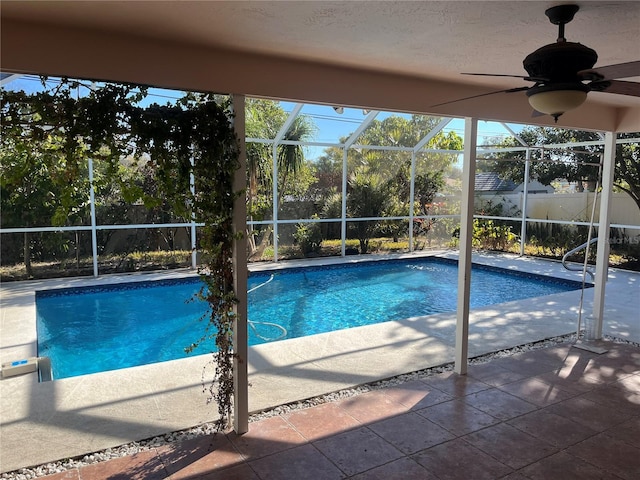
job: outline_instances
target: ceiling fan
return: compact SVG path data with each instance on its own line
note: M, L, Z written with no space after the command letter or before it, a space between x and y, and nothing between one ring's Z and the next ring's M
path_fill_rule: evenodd
M520 78L526 81L534 82L534 86L527 86L496 91L434 105L438 106L488 95L525 91L530 104L534 109L534 116L549 114L557 121L562 114L579 106L585 101L590 91L596 91L640 97L640 83L618 80L640 75L640 60L597 68L593 68L598 58L597 53L592 49L579 43L568 42L564 35L565 25L570 22L579 9L578 5L569 4L556 6L548 9L544 12L552 24L558 25L559 31L556 43L546 45L536 50L524 59L523 64L528 76L475 73L462 73L466 75L473 75Z

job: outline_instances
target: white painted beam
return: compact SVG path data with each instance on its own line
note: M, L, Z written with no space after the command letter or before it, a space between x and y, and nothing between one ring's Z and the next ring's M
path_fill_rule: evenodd
M454 371L459 374L466 374L468 361L468 343L470 300L471 263L473 224L474 194L476 162L477 130L477 118L465 118L463 178L461 205L459 247L458 274L457 314L455 348L455 360Z
M246 194L241 194L234 201L233 226L236 237L233 254L234 282L234 290L238 301L235 307L235 318L233 328L233 348L234 352L233 367L234 388L233 427L236 433L241 434L248 432L248 342L247 319L247 280L248 276L247 257L246 220L247 216L246 207ZM245 141L245 97L241 95L233 95L234 126L239 142L240 153L239 157L240 165L234 177L233 188L234 192L246 191L246 171L247 167Z
M608 275L608 268L610 245L609 239L610 233L610 216L616 149L616 134L608 131L605 136L602 177L602 189L600 195L600 206L598 228L598 235L594 295L593 310L591 322L587 325L586 340L593 340L602 338L603 320L605 297L605 288Z

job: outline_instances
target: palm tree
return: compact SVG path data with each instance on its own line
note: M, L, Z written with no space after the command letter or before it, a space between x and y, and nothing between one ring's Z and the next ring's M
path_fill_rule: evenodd
M260 192L266 193L267 200L273 184L272 171L272 150L267 144L252 144L247 150L248 190L248 201L249 213L253 212L252 204L259 196ZM290 181L300 170L304 163L304 151L303 146L296 144L284 144L280 143L277 147L276 159L278 168L278 187L277 204L280 205ZM286 113L279 107L275 110L272 103L264 106L264 101L254 101L251 116L252 120L251 135L260 138L275 138L278 125L284 123ZM302 142L310 140L315 132L316 128L310 117L302 115L295 119L282 139L283 141ZM261 243L261 247L267 246L272 236L273 229L270 225L265 231ZM257 250L251 230L248 235L251 254ZM269 203L273 206L271 202L264 202L263 207L265 211Z
M360 167L349 176L349 192L347 198L347 210L350 217L358 218L375 217L379 217L383 216L390 202L389 189L389 183L385 181L381 175L376 172L372 172L365 167ZM354 228L360 244L360 252L363 254L367 253L369 246L369 239L373 236L380 222L376 221L367 220L355 222Z
M277 159L279 176L278 187L278 206L279 206L291 175L295 176L301 168L304 162L304 151L301 145L284 144L280 143L278 147ZM310 140L315 132L316 128L311 119L307 116L301 115L296 118L287 132L283 137L283 141L303 142Z

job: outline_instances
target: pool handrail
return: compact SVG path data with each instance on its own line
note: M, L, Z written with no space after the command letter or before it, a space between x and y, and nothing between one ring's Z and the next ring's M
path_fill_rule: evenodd
M590 239L592 240L584 243L565 253L562 259L562 264L565 269L571 271L584 271L590 275L593 283L595 278L595 274L592 270L587 267L580 266L580 267L568 265L567 262L568 257L577 252L598 241L598 237Z

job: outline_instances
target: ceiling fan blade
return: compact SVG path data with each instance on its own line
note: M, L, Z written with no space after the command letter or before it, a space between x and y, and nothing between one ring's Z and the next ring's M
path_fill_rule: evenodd
M593 69L585 70L578 72L578 75L587 79L616 79L640 76L640 61L629 62L600 67Z
M502 77L506 77L523 79L527 81L538 82L548 82L550 79L539 77L534 77L517 75L503 74L498 74L476 73L461 73L462 75L481 76Z
M494 91L477 95L471 96L449 101L434 105L431 105L431 107L436 107L449 104L481 97L502 93L512 93L527 90L531 87L518 87L509 89Z
M536 118L542 116L543 116L547 115L534 109L531 116L532 118Z
M598 88L598 82L592 82L590 86L594 85L593 89L596 91L603 91L607 93L611 93L618 94L640 97L640 83L616 80L609 80L604 82L605 86L601 89Z

